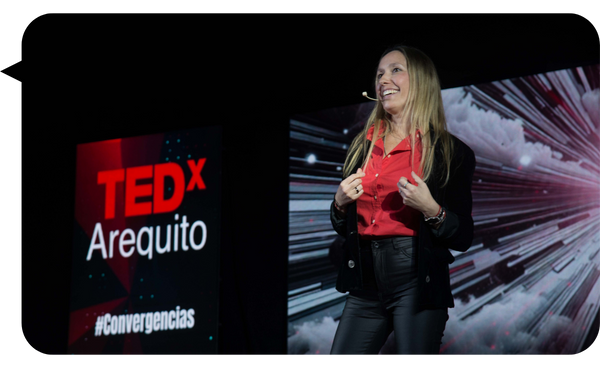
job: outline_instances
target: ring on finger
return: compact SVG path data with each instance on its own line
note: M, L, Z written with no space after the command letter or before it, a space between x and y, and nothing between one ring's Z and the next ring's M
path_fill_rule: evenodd
M354 188L358 194L360 192L358 188L358 186Z
M403 186L404 189L406 189L406 186L410 183L407 181Z

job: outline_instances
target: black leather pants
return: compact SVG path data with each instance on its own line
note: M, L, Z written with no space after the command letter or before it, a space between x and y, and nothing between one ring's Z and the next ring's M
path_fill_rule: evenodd
M447 308L439 309L419 309L417 299L416 257L417 237L398 237L371 241L361 241L361 261L365 291L351 292L347 300L333 343L331 354L377 354L393 329L395 336L396 352L400 354L438 354L443 334L448 317Z

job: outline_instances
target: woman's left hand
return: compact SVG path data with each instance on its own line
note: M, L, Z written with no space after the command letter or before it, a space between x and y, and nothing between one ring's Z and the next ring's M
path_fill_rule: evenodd
M410 172L416 185L412 184L406 177L401 177L397 185L404 204L421 212L427 217L432 217L437 215L439 210L439 205L433 198L425 182L421 178L417 176L415 172Z

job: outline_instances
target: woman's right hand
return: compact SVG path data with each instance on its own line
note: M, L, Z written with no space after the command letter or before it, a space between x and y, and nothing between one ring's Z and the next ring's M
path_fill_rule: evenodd
M347 205L357 200L364 192L361 178L366 175L361 168L358 168L357 173L351 175L342 181L339 186L336 193L335 198L336 203L344 210Z

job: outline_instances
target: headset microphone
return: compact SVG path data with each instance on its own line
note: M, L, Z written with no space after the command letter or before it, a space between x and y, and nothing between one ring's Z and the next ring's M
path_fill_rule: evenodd
M379 101L376 99L372 98L368 96L366 91L362 93L363 96L369 99L375 101Z

